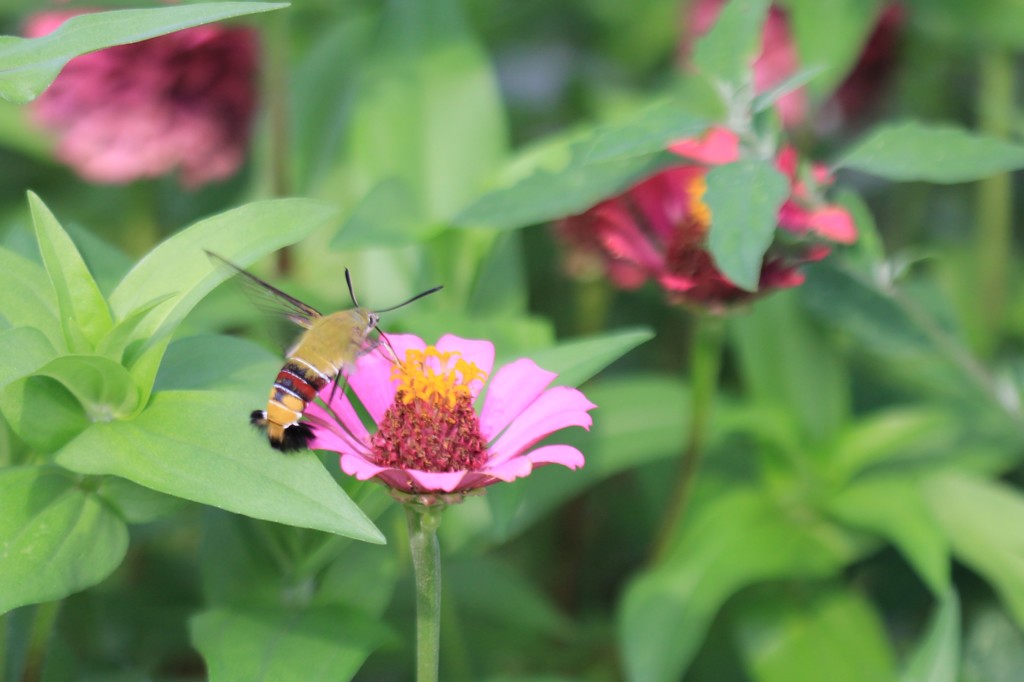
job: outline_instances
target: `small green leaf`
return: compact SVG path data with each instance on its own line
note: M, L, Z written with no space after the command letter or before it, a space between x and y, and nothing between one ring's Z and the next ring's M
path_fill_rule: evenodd
M1019 544L1006 540L1015 537L1024 522L1024 499L1018 490L962 473L949 472L933 476L925 482L924 492L932 513L947 536L956 557L987 580L1000 596L1004 605L1013 616L1019 626L1024 626L1024 555Z
M821 66L801 69L770 89L756 96L752 105L752 110L756 113L767 109L783 97L801 88L821 75L826 69Z
M210 679L239 680L302 680L312 682L337 682L352 679L372 651L388 638L388 631L379 620L344 607L334 605L291 609L284 607L235 607L204 611L190 620L191 640L206 661Z
M927 632L912 652L906 669L900 678L901 682L955 682L959 681L960 657L960 625L961 615L958 595L955 590L951 589L942 595Z
M31 39L0 35L0 97L16 103L26 103L35 98L49 86L67 62L80 55L107 47L135 42L192 27L234 17L286 7L284 3L221 2L158 8L88 13L69 18L55 31L45 36Z
M634 329L599 335L595 337L580 339L560 344L555 347L534 352L529 355L540 367L559 374L554 383L561 385L577 386L590 378L637 346L653 338L653 332L646 329Z
M829 682L892 682L895 678L893 659L880 616L866 599L851 589L831 586L810 592L764 591L756 598L746 598L743 616L737 628L739 648L753 679L759 682L822 682L822 671L827 670Z
M56 462L82 474L113 474L164 493L259 518L335 533L370 542L383 542L383 536L341 489L316 458L308 453L288 456L271 449L264 439L248 424L247 413L259 404L251 393L203 391L166 391L155 394L147 408L132 421L97 423L69 443L57 454Z
M1024 168L1024 146L991 136L977 134L953 126L933 126L915 122L882 125L857 143L836 162L835 166L850 168L897 181L925 181L945 184L966 182L1017 169Z
M28 198L39 249L56 295L61 322L68 348L73 352L84 353L91 352L99 341L111 328L112 322L107 304L75 245L55 217L37 195L29 191Z
M44 269L34 262L28 260L0 246L0 323L6 322L10 327L36 327L49 339L51 346L62 351L66 346L59 319L53 289Z
M703 74L734 88L739 87L750 80L753 62L761 47L761 35L769 5L768 0L747 0L743 2L733 2L725 4L711 30L697 42L694 52L693 63Z
M40 376L49 377L61 383L80 402L89 420L102 422L129 417L139 405L139 392L129 373L119 364L105 357L85 355L66 355L54 359L35 373Z
M56 351L42 332L32 327L18 327L0 333L0 389L6 386L11 382L31 374L55 357Z
M91 423L82 405L63 384L49 377L29 376L11 383L0 391L0 408L12 430L34 450L41 453L53 453L77 435L89 427Z
M772 578L819 577L833 574L851 555L850 545L831 528L815 520L791 514L763 493L745 489L733 489L699 509L695 507L682 537L660 565L637 576L626 589L618 617L618 634L629 679L651 682L667 682L681 679L704 637L710 622L727 598L743 587Z
M778 211L788 195L789 185L785 177L767 161L743 160L712 168L707 174L707 189L704 199L711 211L712 219L709 236L709 247L717 267L738 286L750 291L757 291L764 255L773 240L778 221Z
M78 488L74 477L53 466L11 467L0 471L0 495L5 509L0 516L0 582L0 614L23 605L60 599L102 581L119 565L127 550L128 534L125 524L93 494Z

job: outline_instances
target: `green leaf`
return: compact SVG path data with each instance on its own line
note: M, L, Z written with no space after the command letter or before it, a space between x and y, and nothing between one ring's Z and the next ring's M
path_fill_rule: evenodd
M321 530L373 542L383 542L383 536L342 491L318 460L307 452L289 457L271 449L263 438L249 426L247 415L254 399L251 393L200 391L166 391L155 394L148 407L134 420L94 424L62 449L55 459L60 465L82 474L113 474L161 492L262 519Z
M35 98L50 85L67 62L80 55L107 47L135 42L192 27L234 17L286 7L284 3L221 2L149 9L125 10L82 14L68 19L55 31L45 36L31 39L8 36L0 36L0 97L16 103L26 103Z
M867 40L879 17L879 0L873 0L789 0L786 4L790 28L799 54L800 64L815 65L823 70L823 75L812 82L810 90L819 98L833 91L848 75L865 49Z
M11 467L0 471L0 497L4 502L4 513L0 515L0 582L6 587L0 591L0 614L23 605L59 599L102 581L119 565L127 550L128 532L123 522L93 494L79 488L74 477L52 466Z
M97 343L111 328L112 322L106 302L76 247L55 217L37 195L29 191L28 198L39 249L56 295L61 322L68 348L73 352L91 352Z
M0 333L0 389L14 381L34 372L56 356L56 351L42 332L32 327L18 327Z
M340 606L314 606L301 609L290 609L283 607L239 607L207 610L190 619L191 640L206 661L210 680L295 680L333 682L352 679L370 653L387 638L388 633L381 621Z
M618 618L618 635L629 679L653 682L679 680L690 663L706 633L709 624L726 599L741 588L764 580L794 577L819 577L833 574L850 556L850 547L834 529L811 518L789 513L761 492L735 488L714 499L707 506L693 509L685 533L661 565L640 574L627 587Z
M1024 667L1024 635L1019 627L996 605L990 604L983 607L970 618L964 645L961 682L1017 682L1021 671Z
M1014 538L1024 522L1024 497L1015 489L965 474L950 472L931 477L925 483L924 491L932 513L946 534L956 557L987 580L999 595L1006 608L1013 616L1019 626L1024 626L1024 553L1019 543L1009 542L1007 538Z
M752 110L756 113L766 110L783 97L799 89L820 76L826 69L822 67L812 67L799 70L795 73L770 89L756 96L753 101Z
M590 378L637 346L653 338L654 333L646 329L633 329L604 334L563 343L551 348L533 352L529 356L543 369L558 373L555 383L559 385L577 386Z
M586 159L587 164L594 164L664 151L672 142L701 135L712 125L707 118L693 112L688 101L675 97L654 103L622 121L603 125L596 128L589 138Z
M283 362L281 357L248 340L228 336L200 335L176 340L169 346L156 380L155 390L168 391L211 389L250 390L256 393L268 391Z
M63 384L49 377L29 376L11 383L0 392L0 408L12 430L34 450L41 453L53 453L91 425L82 405Z
M737 162L714 167L706 174L707 190L703 199L711 211L712 219L709 236L709 249L718 268L738 286L750 291L757 291L764 255L773 240L778 221L778 211L788 194L789 184L785 177L767 161L742 160Z
M472 33L456 0L421 0L417 2L386 3L379 33L362 71L349 133L351 169L356 186L366 191L385 180L401 180L411 191L416 212L428 224L447 220L475 196L506 155L507 134L498 86L485 52Z
M844 522L860 529L871 531L892 543L915 569L922 580L936 596L945 594L950 588L950 551L949 546L920 491L916 480L909 476L876 476L856 480L827 503L828 512Z
M881 619L866 599L852 590L833 586L809 594L789 591L764 593L752 606L748 605L737 629L739 648L753 679L759 682L820 682L826 669L829 682L884 682L895 680L894 664Z
M52 288L44 269L37 264L22 257L0 246L0 324L6 321L7 325L13 327L35 327L45 335L53 347L59 350L66 348Z
M697 42L694 50L693 63L704 74L735 89L750 81L753 62L761 47L761 36L769 5L768 0L747 0L743 2L726 3L711 30Z
M305 199L279 199L251 203L203 220L179 232L156 247L127 274L110 297L110 303L118 322L126 319L141 308L150 307L152 311L132 327L130 338L137 343L134 355L125 359L146 399L170 336L183 318L204 296L229 274L212 263L203 250L207 249L243 266L261 256L299 240L319 227L336 213L336 209L328 204ZM154 302L169 296L167 302L154 306Z
M91 421L102 422L129 417L140 406L138 389L128 372L119 364L105 357L85 355L66 355L54 359L36 372L37 375L49 377L61 383L80 403Z
M112 476L102 477L95 493L116 510L125 521L132 524L150 523L167 517L183 509L187 504L184 500L157 492L124 479Z
M499 229L516 229L580 213L600 202L621 192L640 179L670 165L678 165L681 161L678 156L665 152L616 158L608 161L591 162L590 156L593 140L573 141L543 151L547 165L539 165L529 172L480 196L453 219L457 226Z
M850 168L896 181L925 181L944 184L968 182L1024 167L1024 147L1000 138L977 134L953 126L935 126L914 122L882 125L857 143L836 162L835 166Z
M957 682L960 665L960 623L961 615L958 594L951 589L942 595L925 637L920 641L913 651L906 669L900 678L901 682Z
M331 242L332 249L359 249L371 247L396 247L425 241L436 233L439 227L424 220L416 209L415 198L407 184L396 178L389 178L379 183L368 192L353 210L347 221Z

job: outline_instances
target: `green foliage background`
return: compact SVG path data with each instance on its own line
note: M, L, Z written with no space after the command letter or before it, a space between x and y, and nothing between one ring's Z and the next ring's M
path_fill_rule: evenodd
M677 66L685 6L674 0L531 2L310 0L289 5L245 2L132 4L138 11L93 13L44 39L13 38L37 3L7 2L0 16L0 175L0 677L15 680L364 680L409 679L412 664L412 586L401 515L381 487L345 478L332 455L281 457L244 420L265 398L282 358L255 311L226 288L202 249L219 252L322 310L345 306L343 267L352 268L363 305L379 308L440 282L445 292L388 315L385 328L433 339L444 333L493 339L500 360L529 356L597 403L594 429L563 434L588 460L577 473L550 467L447 510L440 535L444 556L442 680L985 681L1017 681L1024 656L1024 498L1021 487L1024 312L1017 247L1017 169L1024 167L1015 81L1024 15L1010 0L908 2L890 82L866 116L829 125L827 103L863 49L880 2L786 0L793 36L805 68L786 87L806 86L812 105L808 122L788 134L804 155L829 163L840 179L834 196L857 220L859 243L808 269L804 286L760 300L721 321L721 373L691 363L707 331L695 313L668 306L655 286L624 294L605 281L568 280L550 225L675 162L665 145L743 113L765 140L784 135L770 105L782 92L753 97L749 60L758 50L766 1L734 0L717 26L694 50L695 75ZM170 178L112 187L86 184L54 160L54 141L28 122L23 105L45 89L68 60L84 52L225 19L260 30L264 52L262 104L247 166L230 181L188 192ZM735 282L753 285L763 256L780 189L770 160L752 159L708 175L713 256ZM683 522L659 541L698 391L709 374L718 383L699 472Z

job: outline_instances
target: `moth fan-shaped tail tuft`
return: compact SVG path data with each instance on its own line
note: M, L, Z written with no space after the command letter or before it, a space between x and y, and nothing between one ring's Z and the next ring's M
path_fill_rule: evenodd
M288 452L308 449L310 441L314 435L312 428L306 423L298 422L283 428L276 424L270 424L268 429L268 423L265 410L255 410L250 415L250 423L267 433L269 443L274 448L283 452Z

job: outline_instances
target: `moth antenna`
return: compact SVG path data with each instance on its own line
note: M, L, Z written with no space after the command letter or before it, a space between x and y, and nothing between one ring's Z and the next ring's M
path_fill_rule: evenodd
M375 312L380 313L389 312L402 307L433 293L437 292L443 288L443 285L439 285L420 293L401 303L387 308L375 311Z
M350 297L355 307L358 308L360 307L357 300L355 296L350 274L349 270L347 267L345 270L345 276Z

